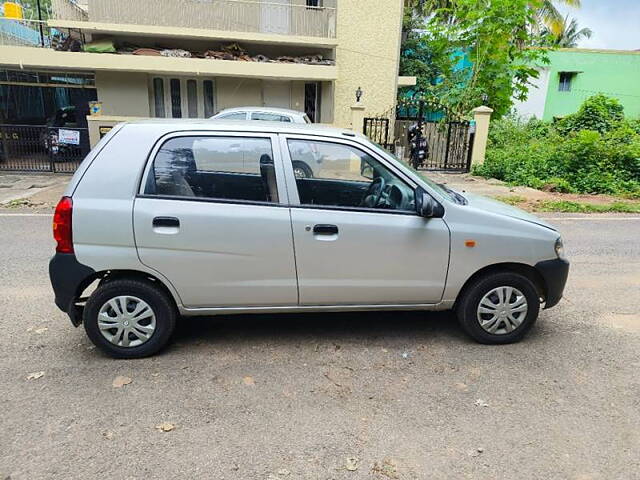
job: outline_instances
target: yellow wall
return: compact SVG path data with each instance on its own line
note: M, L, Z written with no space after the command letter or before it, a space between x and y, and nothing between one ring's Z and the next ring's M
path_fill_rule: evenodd
M220 77L216 79L216 110L221 110L227 108L241 106L245 106L262 105L262 84L261 80L251 79L244 79Z
M127 73L99 71L95 73L95 80L98 96L98 100L103 103L103 115L109 115L134 116L147 116L150 114L148 85L148 75L141 73Z
M363 0L339 0L338 5L337 28L338 45L336 55L338 70L338 78L335 84L335 102L334 123L341 127L349 127L351 118L350 106L355 102L355 91L359 86L363 91L362 103L366 106L365 115L379 114L392 108L395 104L397 88L399 54L403 7L403 0L379 0L375 2L367 2Z

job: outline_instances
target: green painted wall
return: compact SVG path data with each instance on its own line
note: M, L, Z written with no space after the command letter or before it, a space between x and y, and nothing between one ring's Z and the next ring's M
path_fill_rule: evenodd
M625 108L625 115L629 118L640 118L640 52L584 50L576 49L564 49L550 52L549 57L552 62L548 66L550 74L543 120L548 120L576 112L585 99L595 94L602 93L618 99ZM559 91L560 72L571 71L582 72L574 75L571 84L571 91L565 92Z

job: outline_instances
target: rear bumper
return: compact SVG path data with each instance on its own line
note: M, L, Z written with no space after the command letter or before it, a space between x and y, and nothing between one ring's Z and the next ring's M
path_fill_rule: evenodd
M535 265L536 270L540 273L545 282L546 288L545 309L553 307L561 300L568 276L570 265L568 261L561 259L554 259L540 262Z
M78 296L86 285L88 280L94 277L95 271L89 267L78 262L74 254L66 254L56 253L49 263L49 275L55 297L55 303L58 308L69 315L73 324L77 326L81 320L78 316L78 310L75 306Z

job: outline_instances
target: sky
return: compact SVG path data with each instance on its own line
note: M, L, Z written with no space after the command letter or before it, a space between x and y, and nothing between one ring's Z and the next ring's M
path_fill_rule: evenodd
M560 11L571 18L575 17L581 27L589 27L594 33L591 39L581 41L579 47L588 48L632 50L640 49L640 0L582 0L582 7L578 9L558 5Z

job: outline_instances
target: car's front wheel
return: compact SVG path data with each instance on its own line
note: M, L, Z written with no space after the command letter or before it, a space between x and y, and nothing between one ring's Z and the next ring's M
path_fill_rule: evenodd
M491 274L476 280L466 288L456 305L456 314L463 329L478 342L486 344L504 344L516 342L523 338L535 322L538 316L540 307L540 299L535 285L526 277L517 273L507 272Z
M167 344L175 327L177 313L175 307L167 294L160 288L150 282L130 279L122 279L108 282L98 287L89 298L84 308L83 319L85 331L92 342L105 353L116 358L139 358L153 355Z

